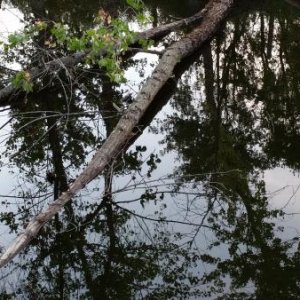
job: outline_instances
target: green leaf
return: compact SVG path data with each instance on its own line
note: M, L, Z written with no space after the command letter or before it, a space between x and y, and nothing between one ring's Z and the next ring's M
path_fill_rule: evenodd
M17 88L21 88L26 92L32 92L33 90L33 85L30 81L30 75L28 72L24 71L19 71L12 80L12 85Z
M12 34L8 36L9 48L13 48L20 44L24 42L29 37L26 34L22 33L16 33Z
M133 8L133 9L137 10L141 10L144 6L143 2L140 0L127 0L127 4Z

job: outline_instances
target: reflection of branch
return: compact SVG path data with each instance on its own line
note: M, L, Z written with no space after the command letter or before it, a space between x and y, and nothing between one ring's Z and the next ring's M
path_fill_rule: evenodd
M190 247L191 247L195 240L201 228L204 227L204 223L209 213L214 207L214 203L215 203L217 198L215 198L212 203L209 203L207 209L207 210L202 218L202 219L192 239L190 242Z
M8 198L23 199L37 199L50 196L51 195L53 194L51 193L45 193L47 194L43 194L38 196L19 196L5 195L1 195L0 193L0 198Z
M294 197L295 197L298 192L300 188L300 186L299 184L295 190L294 189L293 187L293 192L292 194L284 206L280 208L280 210L284 210L289 204Z
M143 217L141 220L138 219L140 218L136 218L136 221L138 225L144 234L149 240L153 245L154 243L151 233L151 229L150 231L149 227L145 221L145 220ZM143 226L141 223L140 225L140 221L143 223Z
M115 206L124 211L136 217L147 220L162 223L171 223L184 225L200 227L199 226L213 230L215 230L216 229L211 226L205 225L203 224L188 222L181 221L168 219L158 219L141 215L136 213L135 212L120 206L115 203L114 204Z
M94 211L88 214L82 222L81 220L80 229L84 229L84 227L85 227L92 222L95 217L99 216L99 212L103 209L105 205L104 201L102 201L97 207Z
M124 187L120 189L114 191L113 194L114 194L135 189L139 189L152 188L156 188L162 186L168 186L168 185L172 186L175 184L186 183L185 179L192 178L192 179L206 177L204 176L220 175L224 175L232 173L239 173L242 171L238 169L231 169L233 170L214 172L200 173L192 174L188 175L188 174L184 175L182 174L179 176L173 176L169 175L163 176L158 179L148 180L149 181L144 180L141 182L135 182L132 184L127 183L124 189ZM163 183L150 185L151 183L155 183L157 182L161 182ZM210 183L214 183L211 180ZM171 181L172 182L167 182L167 181Z
M195 196L197 196L193 198L195 199L199 197L202 197L207 195L206 193L188 192L176 191L158 190L154 192L157 194L173 194L180 195ZM127 200L114 201L116 202L114 203L123 204L133 203L136 202L141 201L141 199L139 196L138 198Z
M31 148L32 149L38 145L40 141L42 141L48 134L51 130L52 129L60 122L60 119L59 119L49 128L48 129L48 130L36 140L35 141L35 142L26 150L30 152ZM11 160L17 156L23 151L20 150L10 156L9 159Z

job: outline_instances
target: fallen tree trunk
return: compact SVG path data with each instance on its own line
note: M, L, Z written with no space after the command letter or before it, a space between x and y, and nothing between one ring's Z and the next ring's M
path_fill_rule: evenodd
M98 150L86 169L81 173L70 187L68 191L64 192L57 200L50 204L46 210L38 215L29 223L24 232L20 234L12 244L3 254L0 258L0 267L2 267L14 258L38 233L41 227L50 219L77 193L102 172L105 167L126 148L126 143L133 137L133 131L136 127L156 95L171 76L176 65L186 57L190 55L201 47L206 41L212 37L220 24L227 15L230 8L235 0L210 0L205 9L205 14L202 23L184 38L177 42L167 49L154 70L151 77L148 78L135 100L121 118L112 132L106 140L102 147Z
M91 52L87 51L78 52L71 55L60 58L55 59L49 62L45 63L43 67L35 67L27 71L29 74L32 81L33 82L39 78L56 73L64 69L69 69L83 62L87 56ZM133 44L137 42L142 39L151 40L149 39L155 40L159 39L174 31L179 30L184 27L193 25L199 23L203 17L205 10L203 10L190 17L154 28L138 33L137 34ZM0 106L9 105L9 100L16 96L19 93L26 93L20 89L10 84L10 85L0 90ZM106 54L106 50L104 49L97 55L100 57L104 56ZM118 48L118 44L114 47Z

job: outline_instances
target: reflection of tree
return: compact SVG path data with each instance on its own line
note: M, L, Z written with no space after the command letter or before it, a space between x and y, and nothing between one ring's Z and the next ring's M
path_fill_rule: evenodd
M277 72L276 76L266 78L265 85L267 86L268 98L265 93L261 93L261 99L267 98L266 105L266 110L269 114L267 121L272 124L272 136L269 140L266 149L267 153L276 160L282 159L285 164L290 167L299 169L299 154L298 147L300 142L299 129L299 121L300 95L299 84L300 80L299 75L299 58L297 54L300 46L299 41L299 26L295 26L293 23L288 24L280 17L278 24L281 35L278 39L279 49L279 59Z
M268 168L284 163L297 170L299 161L296 157L298 140L297 128L299 95L298 73L293 69L298 65L288 59L294 50L287 47L284 41L288 35L281 27L284 23L284 28L293 28L286 19L282 23L273 12L267 18L264 13L259 16L255 13L242 22L236 16L230 28L220 34L212 44L207 46L203 52L203 72L196 64L190 72L205 86L205 94L199 90L192 92L191 86L201 87L201 83L188 81L194 76L189 75L184 78L174 98L176 102L172 103L175 111L166 121L162 129L166 133L164 141L167 146L167 151L177 150L183 162L177 171L184 176L192 176L202 185L207 195L208 206L213 205L207 217L208 222L215 233L215 241L211 244L211 249L217 249L220 244L228 250L228 258L204 254L202 260L216 267L212 272L207 272L203 279L204 283L215 282L210 291L222 295L219 299L297 299L299 292L299 278L296 271L299 266L298 258L299 254L293 243L286 242L277 237L276 228L272 220L283 212L269 209L263 181L259 180L260 172ZM222 288L226 283L225 275L230 275L232 293ZM256 23L260 24L260 31L249 29ZM202 100L201 104L192 96L196 94ZM276 57L270 55L279 49ZM284 277L285 285L281 284ZM299 48L294 42L298 52Z
M165 15L170 18L171 17L178 16L182 17L186 16L191 15L200 10L205 5L205 1L199 1L191 0L183 2L175 1L159 0L144 0L145 4L154 8L158 8L161 15Z
M101 294L104 299L127 299L136 294L151 295L156 298L189 294L191 285L195 285L199 281L186 271L197 256L177 246L171 233L165 232L164 224L154 226L154 233L151 239L138 232L130 218L130 210L125 210L113 202L112 187L112 177L115 172L120 176L126 171L140 167L139 154L146 150L141 146L135 151L131 150L127 156L122 157L122 162L116 160L104 173L104 194L102 199L77 198L66 208L64 213L47 224L42 233L31 245L30 251L26 251L16 265L29 271L18 283L14 297L22 293L26 297L34 297L38 295L48 298L62 298L79 294L87 298L98 299ZM42 90L38 95L28 98L28 105L13 108L14 118L14 128L10 140L11 148L15 150L15 146L22 150L23 156L16 155L13 157L23 169L30 168L32 176L37 176L36 171L37 161L41 168L45 168L45 154L48 150L48 164L52 166L55 173L55 185L57 194L64 190L68 176L72 175L72 170L64 166L79 165L84 162L86 147L93 147L100 142L94 135L93 126L86 126L89 122L77 116L100 115L108 135L117 121L117 114L112 114L113 102L121 106L120 95L106 77L96 72L89 76L82 76L80 83L84 99L74 94L69 98L65 98L62 90L54 88ZM146 125L165 102L161 101L150 113L151 117L142 120ZM149 158L149 169L155 169L155 156ZM35 121L31 124L23 116L28 114L35 117ZM176 88L176 82L171 82L167 87ZM31 144L38 139L38 150ZM36 118L36 113L41 113L40 121ZM31 155L31 149L40 155ZM170 92L165 92L165 97L169 96ZM36 131L41 134L32 135ZM144 224L139 219L138 224ZM85 111L86 106L90 112Z
M30 252L23 255L17 265L27 270L14 290L13 296L21 295L26 298L39 297L53 299L65 297L75 297L79 295L88 299L99 299L99 294L104 299L127 299L139 294L152 295L157 298L180 295L188 295L190 284L183 281L188 275L187 270L197 257L174 244L172 235L166 232L164 226L154 226L153 238L149 241L130 224L129 215L124 210L116 209L112 201L111 186L112 174L109 169L105 176L105 184L106 188L102 199L94 211L86 214L82 212L90 209L91 205L77 207L73 202L74 212L72 219L61 221L59 232L55 224L48 224L38 238L31 246ZM190 280L198 280L189 275ZM75 199L82 203L84 199ZM34 249L33 259L31 253Z
M133 180L130 189L143 188L137 199L116 201L112 185L114 173L121 177L126 172L141 171L139 158L145 147L140 147L114 162L103 174L103 184L95 187L95 191L103 186L103 196L92 194L75 198L63 214L45 226L44 230L16 265L29 270L18 284L15 295L23 293L27 298L42 297L49 299L80 296L93 299L128 299L138 295L151 299L187 297L195 291L202 296L220 294L220 299L296 299L299 294L299 251L294 243L282 241L277 235L273 219L282 213L268 208L264 182L259 179L261 171L283 163L298 170L297 138L299 87L296 53L300 51L297 43L290 43L297 27L288 19L279 20L275 14L252 13L245 21L235 16L229 27L204 49L202 54L203 70L196 64L183 79L197 77L196 87L205 86L205 93L195 91L203 100L194 99L190 82L182 81L175 95L174 112L163 125L167 150L176 150L182 161L170 184L151 184L151 177L140 186ZM39 178L38 171L51 167L55 174L55 194L67 190L68 180L73 174L69 165L77 167L84 163L89 150L101 144L103 137L95 134L97 119L101 120L108 136L118 119L113 103L122 108L121 95L100 71L92 69L88 72L73 73L75 92L70 88L68 79L61 75L54 87L42 89L37 95L29 96L22 106L12 106L13 131L8 144L8 153L18 153L10 157L32 177ZM140 202L146 211L152 203L166 204L170 200L178 199L185 208L183 220L168 218L161 213L150 217L135 212L125 205L134 201ZM198 236L205 227L212 236L211 246L197 254L192 250ZM171 230L167 223L190 227L186 235ZM155 169L161 159L153 155L148 161L149 168ZM203 275L199 270L199 259L212 268ZM232 291L224 287L229 274ZM220 257L215 253L220 247L226 254ZM176 74L168 85L176 86ZM189 218L192 213L196 216L197 222L192 222ZM31 124L25 116L34 116L35 120ZM198 290L199 283L206 285L207 289ZM250 30L257 21L259 30ZM12 226L19 220L11 218ZM152 120L152 114L150 120L144 119L146 125ZM25 220L29 213L23 210ZM279 56L272 56L275 50ZM290 143L291 147L281 147ZM287 40L292 46L287 47Z
M15 0L11 0L10 2L17 7L27 15L33 14L36 18L49 19L55 21L63 21L79 28L81 26L89 25L91 24L99 9L102 8L111 13L115 14L119 8L125 5L124 1L120 0L115 0L87 1L83 2L78 0L74 1L67 0L57 1L53 1L45 0L41 1Z

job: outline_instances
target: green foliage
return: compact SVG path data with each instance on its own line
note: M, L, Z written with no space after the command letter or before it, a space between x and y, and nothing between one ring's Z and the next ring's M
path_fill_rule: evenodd
M13 48L22 43L26 41L29 37L30 36L26 34L16 33L14 34L9 35L8 40L10 47L11 48Z
M51 33L55 38L58 44L62 45L69 40L68 33L68 26L60 23L55 23L51 29L50 31Z
M140 38L139 43L142 47L143 49L147 49L151 47L151 45L152 47L154 43L153 40L149 40L141 39Z
M33 86L31 82L30 83L31 78L30 73L25 71L19 71L15 76L12 81L12 85L17 88L21 88L28 93L28 92L32 92L33 88Z
M134 9L138 11L141 11L143 9L143 5L144 5L142 1L140 0L127 0L127 4L133 8Z
M4 45L4 49L6 54L12 49L16 48L23 45L31 39L39 32L46 29L47 27L47 23L43 21L36 21L33 25L29 26L22 32L16 32L8 36L8 42Z
M71 52L85 51L89 53L85 62L87 67L97 65L105 71L112 82L121 83L125 81L124 75L121 66L122 61L121 54L128 49L129 45L137 40L136 34L131 31L127 23L121 19L114 19L105 11L101 9L95 19L95 26L84 31L79 35L71 31L68 25L60 23L42 21L38 20L34 24L29 26L22 32L14 33L8 37L8 41L4 46L6 55L12 50L18 47L24 48L25 44L29 42L33 43L36 36L40 36L44 33L46 40L44 40L44 46L49 48L49 50L58 50L63 49ZM137 19L140 24L144 24L148 20L143 13L143 2L140 0L127 0L128 5L134 10ZM32 91L33 86L25 75L28 73L21 72L16 75L12 82L14 86L22 88L27 92ZM145 41L139 41L142 46L147 48L150 44Z
M143 12L144 4L142 0L127 0L127 4L132 8L133 8L136 14L137 21L141 24L144 24L148 22L149 20L149 18L143 14Z

